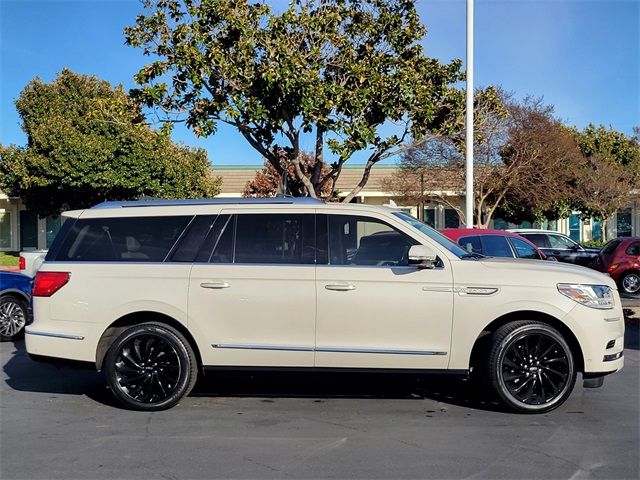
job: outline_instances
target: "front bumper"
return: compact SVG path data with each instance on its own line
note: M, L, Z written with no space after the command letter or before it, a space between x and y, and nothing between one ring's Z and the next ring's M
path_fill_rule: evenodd
M595 309L577 304L563 319L564 323L570 328L575 335L583 355L583 375L586 380L596 379L618 371L624 367L624 335L625 329L623 312L618 296L615 308L608 310Z

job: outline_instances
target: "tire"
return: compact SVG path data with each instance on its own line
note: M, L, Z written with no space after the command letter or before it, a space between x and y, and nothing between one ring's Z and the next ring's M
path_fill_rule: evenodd
M28 317L28 306L26 301L13 295L5 295L0 298L0 341L10 341L22 334Z
M147 411L165 410L177 404L182 398L190 393L197 379L197 362L192 347L180 332L165 324L149 322L131 327L120 334L113 343L107 354L105 362L105 374L111 390L119 402L128 409Z
M621 291L627 294L636 294L640 293L640 273L636 272L628 272L620 278L619 283L620 291Z
M543 413L557 408L569 397L575 384L577 374L574 359L570 348L561 334L555 329L547 324L536 321L514 321L499 328L492 336L487 372L489 386L498 399L511 410L523 413Z

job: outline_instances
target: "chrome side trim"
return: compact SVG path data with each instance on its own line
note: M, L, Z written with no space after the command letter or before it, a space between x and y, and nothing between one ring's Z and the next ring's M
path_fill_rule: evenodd
M79 340L84 340L84 336L64 334L47 332L29 331L25 331L25 334L29 335L42 336L58 338L66 339Z
M393 349L373 349L363 348L341 347L321 347L278 345L235 344L212 344L212 348L235 349L262 350L287 351L301 351L331 353L356 353L379 354L414 355L447 355L446 351L415 350Z
M423 286L421 291L437 292L446 293L450 293L454 292L453 287L447 287L427 286Z
M313 352L314 348L310 346L300 346L278 345L266 345L244 344L212 344L212 348L233 349L239 349L262 350L289 351L306 351Z
M612 318L604 318L604 321L607 322L616 322L621 320L621 318L619 317L616 317Z
M448 353L444 351L414 350L394 349L373 349L363 348L341 347L318 347L314 350L317 352L336 353L356 353L379 354L413 355L445 355Z

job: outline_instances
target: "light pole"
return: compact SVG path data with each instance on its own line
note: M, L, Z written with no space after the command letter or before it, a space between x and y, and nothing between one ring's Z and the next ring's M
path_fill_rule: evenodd
M467 10L466 21L466 61L467 65L466 74L466 196L466 207L465 211L467 228L473 228L473 148L473 138L474 134L473 123L474 114L473 109L474 92L473 73L474 60L473 56L474 26L474 0L467 0L466 5Z

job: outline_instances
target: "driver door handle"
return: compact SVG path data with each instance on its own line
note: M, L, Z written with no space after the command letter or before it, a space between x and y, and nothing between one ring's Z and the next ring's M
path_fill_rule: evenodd
M326 286L325 284L325 289L335 291L351 291L356 289L355 285L349 284L327 284Z

